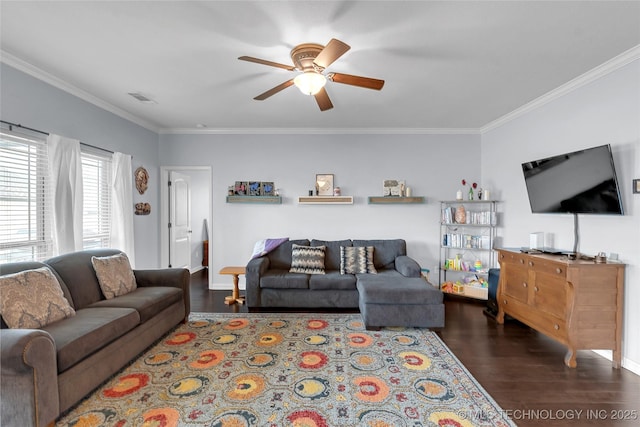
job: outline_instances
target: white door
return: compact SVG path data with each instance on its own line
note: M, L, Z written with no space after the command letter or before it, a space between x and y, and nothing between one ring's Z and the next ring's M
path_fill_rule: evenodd
M169 171L169 266L175 268L185 268L190 269L191 236L192 232L190 223L191 209L190 178L189 176L173 171Z

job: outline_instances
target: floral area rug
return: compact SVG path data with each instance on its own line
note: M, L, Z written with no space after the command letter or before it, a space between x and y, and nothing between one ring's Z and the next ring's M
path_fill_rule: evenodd
M265 426L269 427L292 426L318 427L323 426L514 426L502 410L474 379L436 334L425 329L399 328L365 331L360 314L282 314L270 313L214 314L194 313L187 324L178 327L59 420L56 426L199 426L222 427Z

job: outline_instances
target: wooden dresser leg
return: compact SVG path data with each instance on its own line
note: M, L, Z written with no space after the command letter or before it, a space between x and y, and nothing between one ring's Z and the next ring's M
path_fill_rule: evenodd
M576 355L576 351L570 347L569 347L566 354L564 359L565 365L571 368L575 368L577 366Z

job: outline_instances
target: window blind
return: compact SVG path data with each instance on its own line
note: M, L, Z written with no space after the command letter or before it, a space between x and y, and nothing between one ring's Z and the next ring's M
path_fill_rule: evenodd
M51 234L51 211L47 149L44 139L20 132L4 129L0 129L0 263L34 260L39 261L51 257L53 249Z
M83 249L104 248L110 246L110 230L112 205L111 190L112 174L111 155L101 150L85 146L81 146L83 185Z

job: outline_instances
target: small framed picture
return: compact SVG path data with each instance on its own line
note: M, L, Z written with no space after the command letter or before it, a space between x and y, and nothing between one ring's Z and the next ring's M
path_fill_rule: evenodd
M247 195L247 191L248 183L244 181L236 181L235 184L234 189L235 195L239 195L242 196Z
M640 179L634 179L633 182L633 193L640 193Z
M334 189L334 174L316 174L316 192L318 196L332 196Z
M271 196L275 195L275 189L274 182L262 182L261 185L261 195L264 196Z
M260 196L261 194L261 182L257 181L250 181L248 184L248 195L251 196Z

